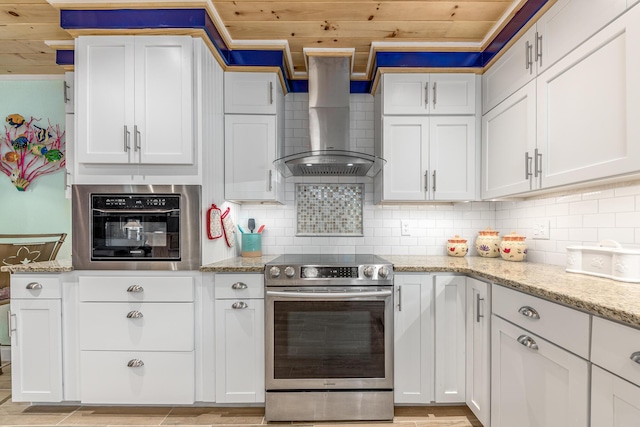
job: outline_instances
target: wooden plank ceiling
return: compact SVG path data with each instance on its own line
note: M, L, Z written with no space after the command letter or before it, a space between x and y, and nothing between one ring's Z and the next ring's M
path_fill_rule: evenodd
M250 41L288 41L294 72L306 72L303 48L355 48L354 73L365 73L372 42L395 42L398 47L384 49L401 51L415 49L409 42L463 42L467 51L481 48L480 44L490 32L494 32L508 13L513 14L524 0L310 0L211 0L228 33L232 47L256 47ZM44 0L0 0L0 74L59 74L65 71L55 64L55 51L44 44L45 40L72 40L71 36L59 27L59 11ZM175 7L182 3L193 6L193 0L173 0L163 4ZM159 7L163 2L145 2L143 7ZM234 42L244 42L242 46ZM137 2L131 1L129 7Z

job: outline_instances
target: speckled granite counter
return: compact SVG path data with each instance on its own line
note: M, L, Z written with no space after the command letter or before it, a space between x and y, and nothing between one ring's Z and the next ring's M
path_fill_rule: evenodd
M67 259L65 260L58 260L15 265L5 265L0 267L0 271L14 273L29 273L33 272L38 273L56 273L69 272L74 270L73 268L71 259Z
M597 315L602 317L640 327L640 284L633 284L579 274L566 273L564 267L526 262L511 262L496 258L432 256L392 256L380 255L393 264L395 273L410 272L447 272L467 274L486 279L496 283ZM275 258L275 256L264 256L259 258L234 258L203 266L199 271L214 272L263 272L265 263Z

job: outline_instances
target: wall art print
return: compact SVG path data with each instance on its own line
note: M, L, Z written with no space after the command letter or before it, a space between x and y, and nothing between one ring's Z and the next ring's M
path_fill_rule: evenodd
M0 171L9 177L18 191L25 191L30 184L38 177L63 169L66 165L65 156L65 149L66 143L64 138L65 132L60 130L60 125L49 123L47 127L39 127L41 119L31 117L28 121L21 114L10 114L6 119L5 132L0 137Z

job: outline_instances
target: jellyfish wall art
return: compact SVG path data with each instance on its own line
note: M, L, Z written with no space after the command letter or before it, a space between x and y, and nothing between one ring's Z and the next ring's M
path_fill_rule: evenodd
M10 114L6 119L5 132L0 138L0 171L9 177L19 191L24 191L38 177L65 168L66 163L65 154L65 132L60 132L60 126L49 123L47 127L40 126L40 120L32 117L28 120L18 114Z

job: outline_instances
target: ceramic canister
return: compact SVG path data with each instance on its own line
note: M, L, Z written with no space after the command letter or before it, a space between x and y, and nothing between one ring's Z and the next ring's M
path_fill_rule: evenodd
M476 250L478 254L482 257L498 257L500 254L500 246L501 240L499 236L499 232L495 230L488 226L485 230L479 231L479 235L476 240L475 245Z
M461 257L466 255L468 251L467 240L463 238L462 239L459 235L455 235L454 238L448 239L447 246L447 255L452 256Z
M527 251L527 247L524 241L525 237L517 234L514 230L512 233L504 236L500 245L500 252L501 256L504 260L513 261L523 261L526 259Z

